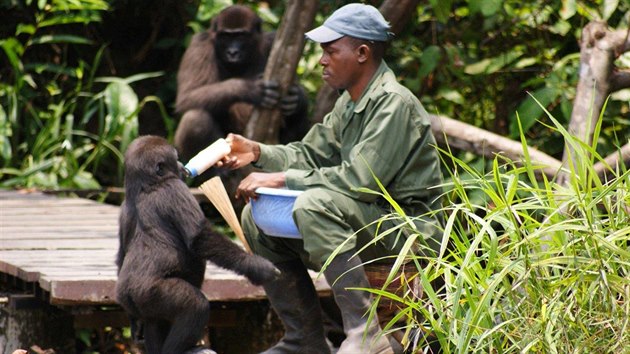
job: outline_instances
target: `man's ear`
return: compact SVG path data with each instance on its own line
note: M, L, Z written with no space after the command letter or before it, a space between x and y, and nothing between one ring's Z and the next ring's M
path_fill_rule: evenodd
M356 50L357 50L357 59L359 63L366 63L371 55L371 52L370 47L364 44L359 46Z

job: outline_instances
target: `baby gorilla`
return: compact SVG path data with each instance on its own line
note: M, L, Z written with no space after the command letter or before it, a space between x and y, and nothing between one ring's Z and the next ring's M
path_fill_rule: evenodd
M119 223L118 279L116 286L116 299L125 310L134 324L138 320L143 323L145 346L148 354L209 353L213 351L194 346L202 337L210 312L208 300L200 290L204 277L207 260L245 276L254 284L259 285L275 279L279 273L272 263L261 257L248 254L227 238L215 232L183 180L185 171L177 156L176 150L163 138L155 136L142 136L131 142L125 156L125 200L122 206Z

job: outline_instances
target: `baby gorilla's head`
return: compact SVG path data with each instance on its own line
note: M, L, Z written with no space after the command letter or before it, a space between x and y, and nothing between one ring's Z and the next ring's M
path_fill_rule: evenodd
M126 188L129 181L138 181L142 184L147 185L152 185L168 179L174 178L183 179L186 174L184 167L179 161L176 149L163 138L158 136L147 135L136 138L129 146L125 154L125 180Z

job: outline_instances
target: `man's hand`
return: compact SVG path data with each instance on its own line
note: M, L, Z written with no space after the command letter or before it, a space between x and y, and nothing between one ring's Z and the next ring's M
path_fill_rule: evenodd
M219 167L222 167L230 169L237 169L247 165L258 160L260 155L260 147L259 143L248 139L240 135L231 133L225 139L230 146L231 152L215 164Z
M256 199L257 197L255 190L260 187L279 188L285 187L285 172L267 173L254 172L250 174L240 182L236 192L236 198L244 198L246 202L249 202L251 198Z

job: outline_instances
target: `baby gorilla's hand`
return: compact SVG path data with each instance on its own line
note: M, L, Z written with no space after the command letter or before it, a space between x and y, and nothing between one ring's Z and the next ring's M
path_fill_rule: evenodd
M277 279L281 274L280 270L275 267L270 261L258 255L253 255L247 258L248 273L244 275L255 285L262 285L266 283Z

